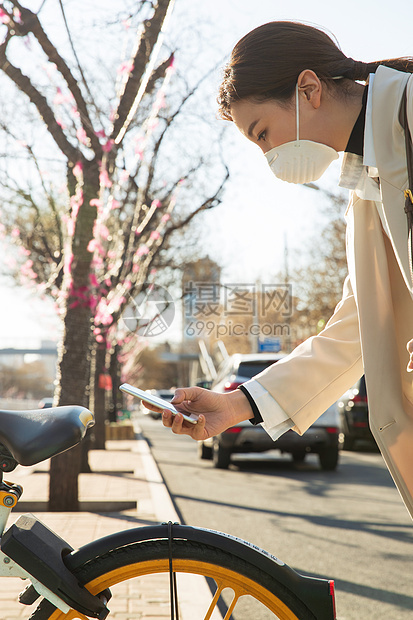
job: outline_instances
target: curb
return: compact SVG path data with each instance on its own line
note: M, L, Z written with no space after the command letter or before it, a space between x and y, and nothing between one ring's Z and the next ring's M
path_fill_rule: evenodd
M169 492L147 442L140 428L136 424L136 447L135 451L139 453L142 460L145 477L148 483L156 519L161 522L169 521L176 522L180 521ZM212 595L206 579L202 582L191 574L181 574L179 578L179 597L181 616L182 620L192 620L198 617L204 617L212 599ZM215 608L211 616L211 620L223 620L219 610Z

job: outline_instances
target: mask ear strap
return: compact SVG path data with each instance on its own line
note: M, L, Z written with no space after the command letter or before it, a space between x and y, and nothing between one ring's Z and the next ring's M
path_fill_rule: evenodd
M299 138L299 99L298 82L296 85L296 135L296 139L298 142Z

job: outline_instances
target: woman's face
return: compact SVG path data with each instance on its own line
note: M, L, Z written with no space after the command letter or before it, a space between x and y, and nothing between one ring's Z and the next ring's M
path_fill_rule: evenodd
M349 100L336 98L324 88L321 82L314 72L310 70L303 70L298 79L299 131L299 138L324 144L338 151L345 149L352 128L361 108L362 86L358 98ZM296 93L289 100L281 103L274 99L255 101L251 99L242 99L234 103L231 107L231 116L235 124L242 134L259 146L264 153L287 142L297 140Z
M296 118L295 105L280 105L276 100L269 100L262 102L253 102L249 100L240 100L232 105L231 110L232 120L243 135L259 146L264 153L277 146L296 139ZM303 138L301 130L301 117L300 120L300 138Z

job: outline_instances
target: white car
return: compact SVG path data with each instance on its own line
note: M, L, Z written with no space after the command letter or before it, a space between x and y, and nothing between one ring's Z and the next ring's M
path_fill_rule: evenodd
M274 442L261 425L253 426L248 420L228 429L219 435L199 443L199 457L205 459L212 459L215 467L222 468L228 468L231 460L231 455L235 453L249 453L260 452L277 449L284 453L291 453L294 462L303 462L307 454L312 453L318 454L321 468L325 470L333 470L337 467L339 456L339 414L336 402L301 436L291 429ZM238 354L231 356L219 372L216 380L211 386L212 390L220 392L232 391L240 385L282 358L284 354L270 354Z

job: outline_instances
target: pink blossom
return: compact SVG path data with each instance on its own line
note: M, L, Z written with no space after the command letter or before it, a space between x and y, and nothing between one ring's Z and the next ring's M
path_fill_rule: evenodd
M103 203L102 200L96 198L91 200L90 201L90 206L93 206L97 208L99 212L103 207Z
M120 204L117 200L113 199L112 198L111 205L111 209L114 210L120 208L121 205Z
M158 111L162 108L164 108L166 104L165 101L165 93L161 90L160 90L156 98L154 106L155 110Z
M135 254L138 257L140 257L149 253L149 248L145 245L141 245L137 250Z
M154 131L159 124L159 120L157 118L153 118L148 124L148 127L150 131Z
M72 264L74 257L73 253L67 252L65 257L64 266L64 273L66 274L70 274L71 272Z
M103 262L103 261L102 257L95 253L93 257L92 264L96 269L102 266Z
M102 257L105 253L104 249L101 243L96 239L91 239L88 244L87 249L89 252L94 253L99 253Z
M151 239L156 240L160 238L161 236L159 231L152 231L150 237Z
M162 222L167 222L170 218L171 217L170 214L164 214L161 219Z
M56 121L59 126L64 130L65 130L67 126L66 126L62 120L58 119Z
M21 12L17 7L13 8L13 15L14 21L22 25Z
M77 178L81 176L83 171L83 165L79 160L73 168L73 175Z
M115 144L114 140L112 139L108 139L104 145L102 145L102 150L105 152L110 152L114 146Z
M112 185L112 181L111 181L107 172L106 169L102 169L99 176L100 185L103 187L105 187L110 188Z
M89 299L89 304L88 304L90 308L94 311L96 309L98 302L98 297L94 295L92 295Z
M63 104L66 100L66 98L63 94L60 87L58 87L56 91L56 94L54 98L53 102L55 105L59 105Z
M96 235L101 237L103 239L107 239L109 236L109 231L107 227L103 224L101 223L97 223L95 226L96 231Z
M77 188L75 195L71 196L70 201L72 212L71 216L73 220L76 220L80 207L83 203L83 191L81 188Z
M4 10L0 8L0 22L4 24L8 24L10 22L10 18Z
M132 273L136 274L136 272L137 274L140 268L140 265L138 263L134 263L132 267Z
M168 69L174 69L175 67L175 55L173 54L171 58L170 63L168 67Z
M127 170L123 170L121 174L120 175L120 183L124 183L125 182L129 179L130 175L130 174Z
M69 236L72 237L73 237L75 230L75 221L72 219L68 219L67 224L67 231Z
M96 135L97 137L104 138L106 137L105 131L103 129L98 131L97 130Z
M96 275L92 273L92 274L89 275L89 278L91 285L97 287L98 285L98 281Z
M126 280L124 283L124 288L125 286L126 290L130 290L132 288L132 284L130 280Z
M81 127L77 130L76 135L79 141L80 142L85 145L88 145L88 140L86 132L84 128L82 127Z
M30 258L21 266L21 271L22 275L28 278L33 280L37 278L37 274L33 271L32 266L33 268L33 262Z
M128 60L130 61L123 62L116 71L120 74L128 73L128 74L132 72L134 68L134 64L132 60Z
M162 206L162 204L160 200L158 199L156 199L152 201L151 206L151 207L158 208Z

